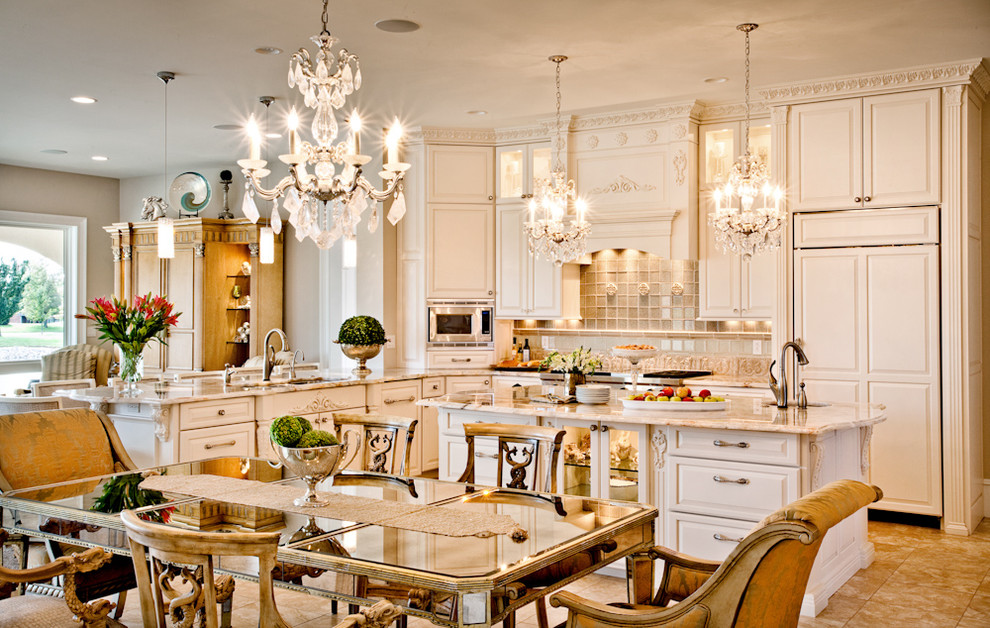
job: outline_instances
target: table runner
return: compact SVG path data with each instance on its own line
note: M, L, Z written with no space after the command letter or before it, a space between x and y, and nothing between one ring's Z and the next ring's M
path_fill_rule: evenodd
M317 507L299 507L292 502L304 493L300 487L212 475L153 475L145 479L139 486L144 489L161 491L250 506L274 509L306 515L457 537L472 536L485 538L498 534L508 535L512 540L520 542L528 538L528 533L507 514L473 512L446 506L396 503L378 499L335 493L319 493L330 500L329 505Z

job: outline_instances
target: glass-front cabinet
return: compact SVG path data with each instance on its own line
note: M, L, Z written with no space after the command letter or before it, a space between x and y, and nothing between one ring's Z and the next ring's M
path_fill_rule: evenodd
M525 201L532 197L536 190L537 181L548 177L551 165L551 148L548 142L534 144L526 144L503 146L496 149L496 198L498 203Z
M744 152L744 144L741 138L745 123L741 121L732 122L707 124L700 126L702 168L701 173L701 188L708 190L724 184L735 161ZM751 153L761 162L769 166L771 142L769 122L765 119L758 119L751 122L749 137Z
M647 426L599 421L584 421L577 419L545 418L544 423L566 431L560 456L558 475L558 491L565 494L629 501L649 502L649 497L647 476L639 471L647 468Z

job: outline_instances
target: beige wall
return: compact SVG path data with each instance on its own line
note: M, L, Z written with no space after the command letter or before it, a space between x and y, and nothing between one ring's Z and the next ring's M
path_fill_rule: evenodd
M117 221L119 214L119 181L115 179L27 168L0 164L0 210L81 217L86 218L86 299L110 294L113 287L113 275L112 258L109 238L101 227Z
M983 245L982 250L982 278L984 286L982 293L983 331L983 368L985 377L990 363L990 290L986 289L987 282L990 281L990 241L987 236L990 231L990 103L984 105L982 115L982 175L981 180ZM990 479L990 387L985 380L982 387L983 425L983 460L984 478ZM990 495L984 494L984 500L990 499Z

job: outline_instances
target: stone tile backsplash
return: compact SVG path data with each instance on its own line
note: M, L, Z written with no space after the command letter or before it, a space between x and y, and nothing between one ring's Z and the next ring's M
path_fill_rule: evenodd
M601 250L592 255L592 264L580 267L580 321L515 321L513 333L520 343L528 338L535 357L541 357L552 350L569 351L583 345L601 354L606 363L606 370L623 370L623 364L612 365L609 350L617 344L649 344L657 347L662 353L649 368L690 368L710 370L720 375L745 376L764 372L769 363L771 326L769 322L699 321L699 289L698 262L694 260L669 260L639 250Z

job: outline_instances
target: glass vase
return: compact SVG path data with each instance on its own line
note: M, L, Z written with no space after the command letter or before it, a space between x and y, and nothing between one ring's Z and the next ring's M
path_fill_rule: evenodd
M137 384L143 379L144 363L142 352L144 347L137 351L125 348L123 345L118 345L120 355L119 376L123 384L121 392L121 396L135 396L140 394Z

